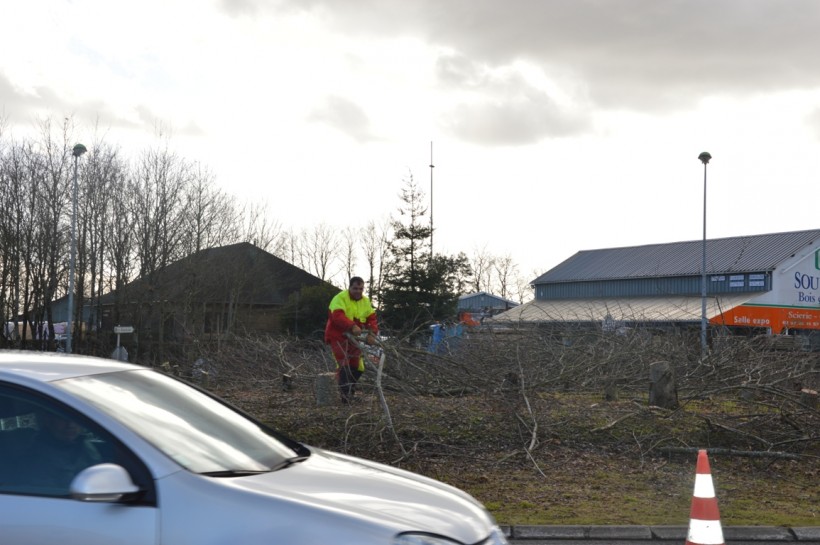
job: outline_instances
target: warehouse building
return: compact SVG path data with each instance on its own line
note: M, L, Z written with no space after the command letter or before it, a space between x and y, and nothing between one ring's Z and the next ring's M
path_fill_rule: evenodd
M536 299L496 316L492 322L499 324L541 324L574 323L596 324L606 330L648 326L685 328L700 327L702 311L702 266L703 240L639 246L580 251L533 281ZM820 229L706 240L706 314L712 334L749 334L804 335L814 344L820 340Z
M463 313L469 313L472 318L481 322L485 319L520 305L516 302L484 291L469 294L461 295L458 300L457 310L460 315Z

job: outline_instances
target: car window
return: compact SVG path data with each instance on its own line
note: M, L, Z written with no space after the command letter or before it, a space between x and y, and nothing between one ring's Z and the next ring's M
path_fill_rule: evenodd
M70 497L70 485L75 476L85 468L104 462L115 463L126 468L134 481L143 491L137 502L152 504L154 500L152 482L147 470L135 456L111 435L86 417L53 399L31 391L0 384L0 493L6 493L58 497Z
M198 473L230 475L245 472L264 472L283 466L283 462L297 455L306 455L304 448L282 437L278 437L255 421L223 404L212 397L180 381L150 370L136 370L84 376L56 381L55 385L94 405L131 429L186 469Z

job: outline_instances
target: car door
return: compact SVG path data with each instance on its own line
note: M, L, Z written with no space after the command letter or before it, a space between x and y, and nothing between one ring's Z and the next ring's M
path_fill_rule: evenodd
M60 403L39 393L0 382L0 541L5 545L25 544L30 545L157 545L158 512L154 484L150 474L139 458L112 435L88 418ZM121 502L89 502L73 499L70 494L70 481L83 469L99 463L115 463L125 468L142 491Z

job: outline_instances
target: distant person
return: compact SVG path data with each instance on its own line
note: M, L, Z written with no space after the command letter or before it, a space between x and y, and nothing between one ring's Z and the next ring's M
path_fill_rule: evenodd
M357 343L348 338L347 333L358 338L363 330L367 331L366 342L371 345L376 343L378 328L376 314L368 297L364 296L364 280L359 277L351 277L348 289L335 295L329 305L327 322L324 337L325 342L329 344L337 364L336 376L342 403L347 404L354 400L355 386L365 369L363 357Z

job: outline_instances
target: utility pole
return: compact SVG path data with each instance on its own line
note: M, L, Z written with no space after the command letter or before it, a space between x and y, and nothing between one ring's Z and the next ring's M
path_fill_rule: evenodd
M431 140L430 145L430 213L430 241L431 246L430 251L431 264L433 259L434 254L433 243L433 209L433 171L434 167L433 160L433 143Z

